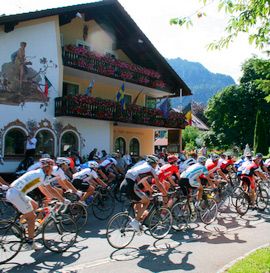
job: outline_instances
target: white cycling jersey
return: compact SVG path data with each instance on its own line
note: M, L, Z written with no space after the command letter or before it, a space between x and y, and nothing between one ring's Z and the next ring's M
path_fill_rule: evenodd
M100 163L100 166L105 168L106 169L110 168L111 164L112 165L116 166L118 164L116 160L113 158L108 158L110 159L106 159Z
M194 158L190 158L184 161L184 162L179 165L179 172L181 173L188 169L189 167L197 163L197 159L196 161Z
M40 168L40 169L28 172L23 175L17 179L11 184L11 188L13 188L17 190L26 194L36 188L42 184L46 185L50 184L49 177L50 179L50 176L46 176L42 168Z
M206 167L200 163L199 162L195 164L194 164L191 166L185 171L180 175L180 178L185 178L189 179L190 186L191 185L193 185L198 180L196 180L201 174L208 175L210 175L209 174Z
M64 181L66 178L64 171L58 166L53 166L53 170L51 176L50 175L49 181L52 182L56 180L56 179L60 179Z
M41 161L40 163L39 161L30 166L27 170L27 172L34 170L36 170L42 167Z
M89 179L94 179L98 178L98 176L96 172L93 169L87 168L84 169L74 174L73 175L73 179L78 179L89 182L91 180Z
M146 180L147 180L148 177L158 178L157 174L155 170L151 165L146 162L133 168L127 171L125 178L128 178L132 180L137 182L137 184L139 184Z

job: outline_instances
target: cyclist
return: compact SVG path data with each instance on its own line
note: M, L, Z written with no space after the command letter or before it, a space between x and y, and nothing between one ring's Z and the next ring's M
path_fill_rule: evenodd
M221 170L226 176L227 174L229 178L230 176L230 172L232 172L232 168L235 173L236 173L236 168L235 170L234 164L232 160L232 156L228 154L227 159L223 160L221 164L220 165Z
M267 174L268 176L269 174L269 172L265 165L264 161L262 160L263 156L263 154L259 153L257 153L256 156L259 160L259 166L261 167L262 171L266 172ZM264 180L268 180L267 179L264 174L263 172L261 176Z
M28 221L28 239L25 245L26 249L30 250L34 249L37 250L42 247L34 242L33 239L35 227L36 214L35 214L34 210L38 208L38 204L27 195L27 193L34 189L43 184L50 193L53 196L65 204L69 204L71 202L65 199L51 186L49 182L49 178L53 170L54 162L51 158L41 158L40 161L42 165L40 169L28 172L23 175L17 179L11 184L10 188L7 192L6 199L11 203L23 214L21 218L26 218Z
M155 169L158 163L158 158L149 154L146 159L145 163L131 169L126 172L125 178L122 182L120 186L121 191L127 194L127 197L131 200L141 202L134 205L134 211L136 212L135 219L132 220L130 224L136 231L140 232L140 225L139 220L150 203L148 196L144 193L142 189L145 188L152 194L153 190L147 181L147 178L152 177L154 178L157 188L167 196L167 192L163 186L160 182L156 173Z
M192 165L196 163L197 163L197 154L193 153L192 155L191 153L191 158L188 159L181 163L180 162L179 168L179 172L181 173L183 172L187 169Z
M199 203L202 197L203 191L203 187L200 180L199 176L203 174L205 175L206 179L211 186L216 190L215 185L210 177L209 173L205 165L207 159L203 156L199 156L198 158L198 162L189 167L189 168L180 175L180 178L179 185L186 196L189 196L189 189L194 189L194 188L198 190L197 197L195 205L200 211L201 209Z
M256 174L259 178L260 176L259 172L263 172L262 171L259 165L260 159L256 157L252 157L252 162L247 165L246 165L242 171L241 177L242 185L244 181L248 186L251 198L252 208L253 209L255 209L255 185L254 174Z

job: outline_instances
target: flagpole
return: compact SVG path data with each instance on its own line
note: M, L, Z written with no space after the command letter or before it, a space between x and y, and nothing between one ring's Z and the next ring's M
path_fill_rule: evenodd
M181 113L182 111L182 88L180 88L180 102L179 109Z

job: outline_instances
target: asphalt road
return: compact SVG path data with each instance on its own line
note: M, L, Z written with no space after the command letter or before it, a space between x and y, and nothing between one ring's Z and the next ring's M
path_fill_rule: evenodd
M225 213L219 214L218 219L210 225L206 226L199 221L192 223L186 231L177 232L173 231L163 240L156 240L150 236L147 231L141 236L136 236L128 248L121 250L113 249L107 242L105 235L107 221L96 220L91 212L89 217L87 227L80 232L76 245L63 254L56 254L49 251L44 248L39 251L22 251L11 261L1 267L1 272L68 272L73 273L77 272L82 273L91 272L100 273L107 272L111 273L138 272L180 272L185 271L207 273L218 272L227 264L255 248L270 242L270 214L268 208L263 214L256 211L249 211L245 216L240 217L233 211L229 210Z

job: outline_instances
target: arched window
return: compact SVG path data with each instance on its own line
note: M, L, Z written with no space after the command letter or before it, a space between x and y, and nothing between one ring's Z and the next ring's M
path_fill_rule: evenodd
M46 130L42 130L37 133L35 137L36 137L37 141L36 150L36 154L42 155L43 154L55 155L54 154L54 139L53 135L50 131Z
M114 149L114 151L117 152L121 152L123 156L125 154L126 148L126 143L124 139L125 138L119 137L115 140Z
M140 145L138 140L136 138L132 138L134 139L131 139L129 146L129 152L130 154L135 160L139 158Z
M25 144L24 142L26 135L24 131L16 128L17 129L11 129L10 132L9 130L5 136L5 156L13 156L18 155L23 156L25 152Z
M78 141L77 137L74 133L70 132L66 132L68 133L64 133L61 140L61 156L67 156L71 150L78 150Z

